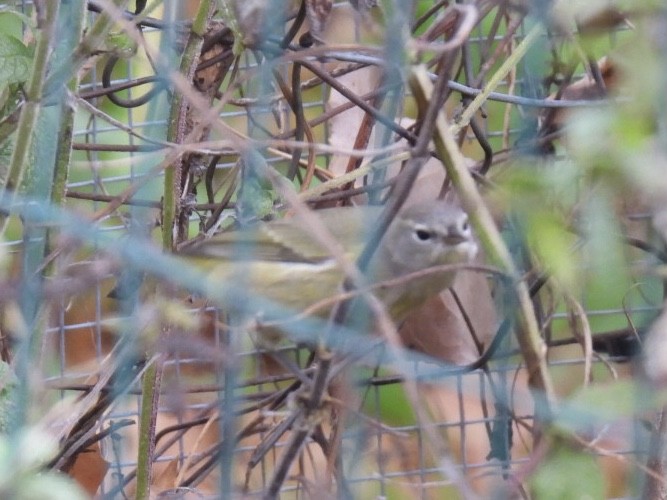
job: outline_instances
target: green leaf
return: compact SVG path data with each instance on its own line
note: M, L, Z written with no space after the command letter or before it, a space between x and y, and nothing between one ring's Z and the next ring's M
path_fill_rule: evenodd
M598 384L580 389L567 400L561 403L555 416L556 425L569 430L578 431L597 424L604 424L622 419L632 418L638 414L649 410L661 408L667 401L667 393L651 390L634 381L628 380L619 380L608 384Z
M11 436L0 436L0 497L21 500L33 500L37 499L52 500L70 499L76 500L89 498L76 482L65 474L46 470L44 464L55 456L57 449L57 442L35 426L27 428Z
M22 29L25 27L34 32L35 24L30 18L30 17L20 12L6 6L0 6L0 34L11 35L17 37L21 36Z
M31 51L21 41L14 37L0 33L0 87L12 84L26 82L30 74L32 59Z
M13 493L15 500L33 500L37 499L50 500L85 500L89 498L79 485L73 480L66 475L55 472L49 472L42 474L36 474L26 479L17 486Z
M543 463L531 480L531 484L533 491L533 498L541 500L558 500L581 499L592 500L605 498L605 492L604 477L594 457L584 453L565 448L559 448L549 457Z
M537 252L547 269L557 277L559 281L567 286L573 286L577 280L577 260L573 252L573 247L577 237L566 229L566 222L556 211L536 210L531 213L526 213L527 221L527 236L532 246Z
M0 361L0 433L7 433L11 428L13 417L16 413L17 406L16 399L16 392L18 384L18 380L10 365L4 361Z
M624 304L631 308L632 303L628 304L627 295L632 286L631 278L622 236L622 229L614 217L611 194L607 194L604 190L598 190L589 199L585 207L585 217L582 226L586 233L586 243L582 250L585 256L585 268L586 287L584 293L584 301L588 310L605 310L617 308ZM597 332L627 327L628 316L620 311L616 314L594 315L589 318L592 331ZM639 320L633 313L632 320Z
M415 414L403 387L398 385L387 385L371 389L376 393L367 397L364 402L364 411L369 417L378 419L383 423L395 427L415 425L416 419Z

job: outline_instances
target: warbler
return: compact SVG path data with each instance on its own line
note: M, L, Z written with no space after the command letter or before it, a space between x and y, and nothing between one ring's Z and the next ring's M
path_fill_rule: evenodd
M344 273L333 255L298 218L294 217L255 224L245 229L220 233L182 252L183 256L207 272L210 282L238 286L244 293L270 301L296 314L341 293ZM389 226L372 257L367 270L367 286L406 276L391 286L376 287L373 291L384 304L394 321L401 322L410 310L420 305L427 299L452 285L457 271L450 269L438 269L409 280L406 275L437 266L470 262L477 253L477 245L473 237L466 213L458 206L441 201L412 205L399 212ZM362 252L372 225L376 224L383 207L375 206L326 208L315 212L318 220L342 246L345 258L354 263ZM262 317L261 305L250 309ZM317 311L322 317L329 311L330 307Z

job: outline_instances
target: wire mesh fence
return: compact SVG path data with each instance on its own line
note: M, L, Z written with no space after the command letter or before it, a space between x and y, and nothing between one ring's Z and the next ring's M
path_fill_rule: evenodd
M657 498L664 489L662 404L660 327L650 329L651 353L639 357L643 336L662 309L664 262L662 208L663 109L664 55L659 34L666 14L660 6L628 7L614 3L588 7L483 0L467 2L263 2L73 0L0 2L5 57L2 138L4 248L12 260L2 278L2 356L16 375L3 385L13 406L9 436L40 429L52 445L38 469L64 471L89 495L104 498L332 497L363 498L536 497ZM393 271L374 280L385 259L402 249L394 229L411 221L402 205L436 204L436 197L465 208L481 251L474 261L441 261L440 278L457 276L453 286L433 291L413 311L402 313L410 278ZM364 210L365 225L341 207L385 204L386 212ZM21 496L27 483L7 479L0 491ZM433 239L434 234L422 219L416 221L416 239ZM632 60L647 67L645 79L632 72ZM334 286L322 268L337 265ZM422 255L412 250L399 257L414 263Z

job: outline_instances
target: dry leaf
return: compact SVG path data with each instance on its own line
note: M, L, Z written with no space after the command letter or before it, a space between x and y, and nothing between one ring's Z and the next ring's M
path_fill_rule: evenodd
M330 145L340 149L349 150L354 144L366 112L355 106L331 118L329 122L329 141ZM382 71L374 66L369 66L338 77L337 80L351 92L358 96L363 96L376 88ZM330 162L329 169L336 176L344 174L349 160L349 156L333 154ZM350 100L332 88L326 104L327 111L338 107L347 104Z
M91 496L97 492L109 468L109 464L102 456L99 443L95 443L82 452L78 454L74 463L68 472L69 476L73 478Z
M586 74L580 79L566 86L561 93L559 97L555 94L550 95L547 100L557 100L568 101L581 100L593 100L605 98L610 91L616 89L618 85L618 70L612 59L605 56L597 62L601 77L604 84L604 89L602 89L590 74ZM540 129L545 129L551 132L559 131L564 125L567 119L570 114L570 110L566 108L560 109L547 109L541 113L539 120Z

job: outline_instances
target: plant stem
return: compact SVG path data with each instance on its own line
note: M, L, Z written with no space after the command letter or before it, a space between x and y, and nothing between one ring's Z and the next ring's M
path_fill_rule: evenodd
M177 226L180 212L182 155L180 156L165 170L164 181L163 206L163 249L172 250L175 245L174 237L177 233ZM181 59L180 71L191 83L203 43L203 37L211 12L211 8L216 4L209 0L202 0L193 23L187 45ZM182 93L176 90L173 95L168 122L167 142L181 143L189 131L187 124L188 107L187 102Z
M551 406L555 399L555 394L548 370L545 356L546 348L540 334L528 290L524 282L518 278L518 273L511 256L486 206L466 165L466 161L457 145L454 135L441 111L437 120L434 137L435 148L444 165L448 176L460 197L490 263L497 266L509 275L515 277L515 291L518 308L516 317L517 325L517 337L522 354L527 365L530 386L541 393L542 397L540 408L544 417L549 415ZM425 109L431 99L432 85L424 66L414 68L410 82L413 93L420 109Z

